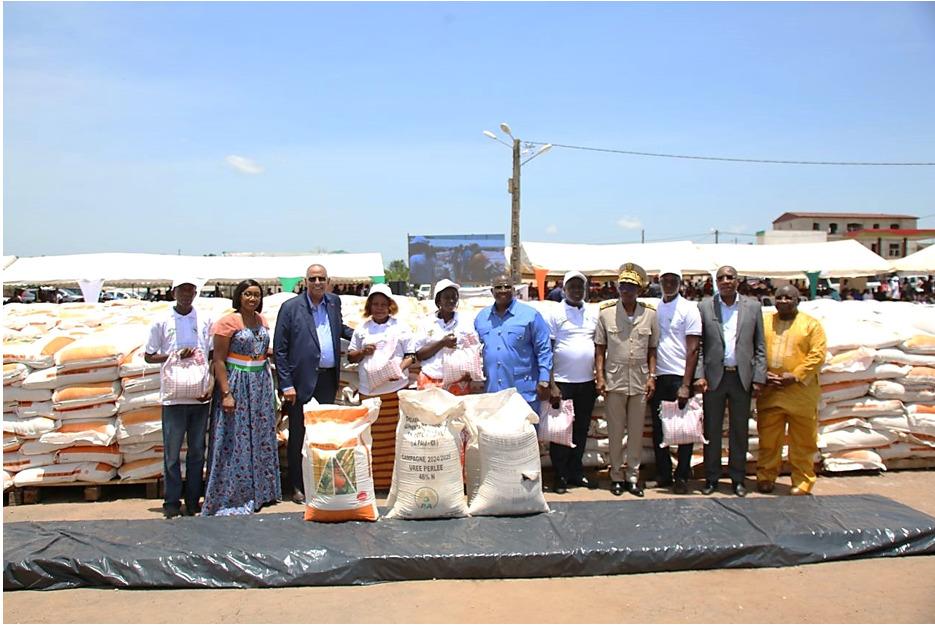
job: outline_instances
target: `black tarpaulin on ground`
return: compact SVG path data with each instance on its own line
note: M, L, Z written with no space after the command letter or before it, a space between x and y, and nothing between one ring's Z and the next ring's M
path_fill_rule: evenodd
M425 521L381 520L375 523L322 524L303 521L300 513L255 515L247 517L18 523L4 524L4 590L91 587L148 588L211 588L365 584L398 580L561 577L702 569L787 566L847 559L935 553L935 519L883 496L854 496L739 498L684 498L643 501L553 503L551 514L509 518L485 517Z

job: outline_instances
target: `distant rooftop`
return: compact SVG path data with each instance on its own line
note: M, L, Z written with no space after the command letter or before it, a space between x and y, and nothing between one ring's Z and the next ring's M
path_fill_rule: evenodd
M869 213L847 213L825 212L786 212L772 222L774 224L783 222L798 218L839 219L878 219L882 220L893 219L918 219L917 216L901 214Z

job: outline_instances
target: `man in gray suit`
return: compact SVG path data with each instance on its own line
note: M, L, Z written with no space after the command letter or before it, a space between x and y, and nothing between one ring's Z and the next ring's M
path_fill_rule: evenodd
M766 353L763 320L760 304L754 299L738 295L738 278L736 269L730 266L722 266L716 272L717 296L698 304L702 320L702 355L696 370L696 385L703 393L705 437L709 440L704 447L704 461L706 484L701 493L708 495L715 491L721 474L721 439L725 406L729 402L729 473L735 494L740 497L747 495L744 482L748 441L748 425L752 397L756 397L766 382Z

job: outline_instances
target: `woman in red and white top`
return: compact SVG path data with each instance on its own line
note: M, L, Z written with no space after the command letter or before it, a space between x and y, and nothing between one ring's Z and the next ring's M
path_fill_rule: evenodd
M359 391L361 398L380 397L381 405L378 421L371 426L372 441L373 475L375 488L382 489L389 487L392 474L395 451L395 431L399 416L397 392L409 385L408 369L414 361L411 333L392 316L399 311L388 286L384 284L372 285L366 301L363 315L367 320L353 332L348 349L347 358L350 363L358 363Z
M444 278L435 285L434 298L438 310L429 317L422 326L415 342L416 355L421 363L421 370L418 381L419 390L436 387L441 387L455 395L468 395L471 391L470 384L471 378L470 374L466 374L459 380L444 386L444 357L466 343L479 345L479 339L474 329L473 320L466 320L457 313L460 285Z

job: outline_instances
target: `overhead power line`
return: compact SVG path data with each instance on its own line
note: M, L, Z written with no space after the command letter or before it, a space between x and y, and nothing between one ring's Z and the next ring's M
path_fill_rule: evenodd
M659 153L644 152L616 149L600 148L524 140L524 143L532 145L550 145L556 148L561 148L638 156L699 160L770 164L815 165L850 166L935 166L935 162L872 162L850 161L817 161L737 158Z

